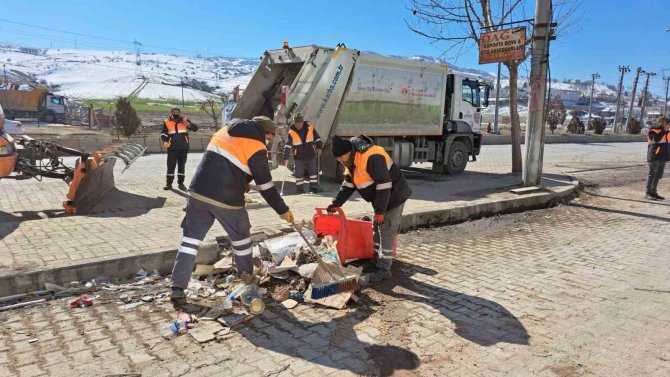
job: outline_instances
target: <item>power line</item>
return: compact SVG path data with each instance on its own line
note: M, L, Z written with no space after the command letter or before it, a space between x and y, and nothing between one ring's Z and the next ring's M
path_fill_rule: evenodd
M82 37L121 43L128 45L133 45L134 41L123 40L115 39L87 34L74 32L52 28L47 27L38 25L34 25L10 20L6 19L0 18L0 22L4 22L17 25L34 28L40 29L48 31L56 32ZM144 47L160 50L173 51L187 52L192 53L197 53L197 51L191 50L168 47L159 46L153 45L146 45L145 43Z

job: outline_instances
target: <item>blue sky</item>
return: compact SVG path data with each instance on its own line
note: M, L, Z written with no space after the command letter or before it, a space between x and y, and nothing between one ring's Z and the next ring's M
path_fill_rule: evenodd
M8 23L7 20L106 38L102 39L77 36L77 48L131 50L134 38L146 45L145 51L172 53L257 57L266 49L281 47L282 40L287 40L293 45L318 44L332 46L342 41L349 47L386 54L439 56L447 45L435 45L407 29L404 19L411 19L407 0L303 0L192 1L158 0L73 1L0 0L0 9L10 10L0 15L0 41L18 43L39 47L74 47L75 35ZM662 69L670 76L670 32L665 32L670 26L670 0L579 0L579 29L561 37L551 45L551 78L578 78L586 81L594 71L602 74L600 81L616 84L618 77L617 66L622 64L657 72L650 86L655 93L662 93ZM471 49L456 59L447 59L456 64L495 72L495 64L478 66L476 49ZM632 74L628 74L623 82L628 86L632 83ZM529 0L528 13L531 19L533 1Z

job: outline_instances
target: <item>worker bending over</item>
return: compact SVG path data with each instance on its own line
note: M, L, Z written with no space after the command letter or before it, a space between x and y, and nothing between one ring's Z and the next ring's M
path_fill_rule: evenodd
M177 310L186 304L184 290L187 286L194 268L198 248L216 219L221 224L228 235L232 245L238 278L244 273L253 274L252 245L250 234L251 226L245 204L244 194L249 190L249 184L253 179L266 202L285 220L291 224L294 220L291 212L275 188L269 168L266 144L274 138L276 129L274 122L269 117L259 116L250 120L234 119L229 126L223 128L214 134L207 148L191 182L185 217L182 222L183 237L177 253L172 273L172 288L171 301Z

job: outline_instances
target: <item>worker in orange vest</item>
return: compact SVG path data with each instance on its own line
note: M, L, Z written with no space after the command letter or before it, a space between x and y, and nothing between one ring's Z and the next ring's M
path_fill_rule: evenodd
M356 190L366 202L371 202L374 210L373 227L373 243L375 251L374 258L370 266L366 266L366 279L370 282L385 280L390 278L396 237L400 229L402 213L405 203L411 194L411 188L398 167L383 148L374 144L372 139L366 136L358 136L351 138L346 138L335 136L332 141L332 150L336 159L345 166L344 179L339 192L328 207L327 211L333 213L347 201Z
M181 117L181 112L179 108L171 108L171 118L165 119L161 133L161 138L163 143L163 147L167 150L167 165L166 184L163 189L170 190L174 179L175 167L178 167L178 186L180 190L184 191L188 190L184 184L185 174L185 166L189 149L189 131L197 131L198 127L185 117Z
M319 135L315 129L309 122L305 121L300 114L296 114L293 119L293 123L288 132L288 137L284 149L284 164L288 166L288 159L292 155L294 159L294 174L296 185L296 190L299 195L305 192L303 185L305 175L309 175L309 191L315 193L319 191L318 182L318 168L317 160L322 153L323 145Z
M183 237L177 253L172 273L172 289L171 300L176 310L187 304L184 290L187 286L194 268L198 248L216 219L220 223L228 235L232 245L238 277L250 277L253 271L252 246L250 235L251 224L245 206L244 194L248 191L250 182L254 180L261 195L280 217L291 224L295 218L274 186L268 163L266 144L274 138L276 130L274 122L269 117L259 116L250 120L242 119L234 119L229 126L224 127L214 134L193 177L188 193L186 213L181 225L183 232Z
M666 199L657 193L657 187L659 182L663 175L666 163L670 158L670 133L668 130L670 123L666 117L658 117L657 124L651 127L648 133L648 149L647 158L649 169L646 186L646 191L645 198L649 200L663 200Z

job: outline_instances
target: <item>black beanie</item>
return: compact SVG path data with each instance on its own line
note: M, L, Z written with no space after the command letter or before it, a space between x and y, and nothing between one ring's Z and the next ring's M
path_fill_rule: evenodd
M332 142L332 150L333 154L336 158L344 155L349 152L353 151L353 146L350 140L339 136L334 136Z

